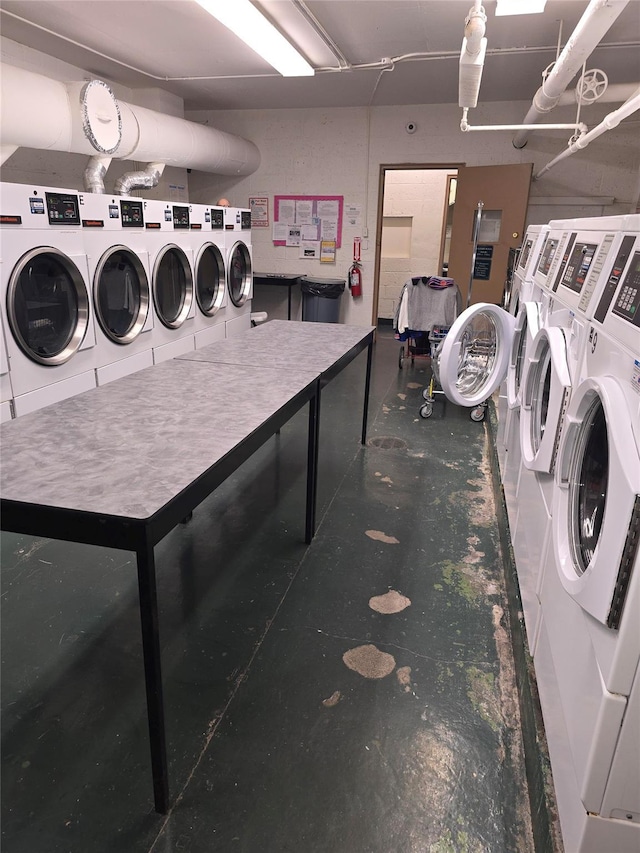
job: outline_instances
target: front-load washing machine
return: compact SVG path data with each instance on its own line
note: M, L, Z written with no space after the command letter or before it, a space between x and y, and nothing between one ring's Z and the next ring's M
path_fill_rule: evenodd
M231 337L245 331L251 327L250 313L253 290L251 227L251 211L245 209L229 207L225 209L225 227L226 249L228 296L226 328L226 336Z
M477 406L489 398L507 374L514 349L514 336L517 320L498 306L480 303L470 307L457 318L444 341L439 359L440 382L447 397L455 403L465 406ZM549 520L538 492L532 490L522 494L519 481L505 492L528 641L533 651L539 619L538 582L543 560L545 540L549 535Z
M541 321L540 289L534 282L534 274L541 249L549 226L536 225L528 227L514 275L516 283L514 288L515 298L512 313L516 318L509 364L503 390L506 406L504 431L502 437L504 448L504 461L501 467L501 474L511 527L514 531L518 506L516 496L521 474L520 420L520 407L525 368L533 339L539 330Z
M0 188L2 215L3 260L1 290L2 311L16 417L96 387L96 340L86 255L81 227L79 196L77 192L52 188L4 183Z
M195 324L195 349L225 338L226 307L228 302L224 224L224 208L201 204L191 204L192 226L194 233L199 233L199 239L194 248L194 270L196 303Z
M192 233L190 229L190 219L189 206L156 200L144 200L145 229L151 276L152 303L154 312L153 345L154 363L158 363L193 350L195 346L195 299L193 269Z
M637 233L622 235L607 281L588 326L587 346L583 348L580 380L572 392L558 454L554 495L552 553L540 589L547 650L555 671L555 683L537 675L544 713L546 692L558 694L574 778L568 776L558 754L565 744L554 750L551 742L559 740L557 714L544 721L550 732L549 746L564 835L577 841L570 849L632 851L640 849L640 710L639 706L640 608L640 247ZM594 815L607 823L597 823L599 849L593 845Z
M154 364L152 351L154 316L151 306L149 260L145 245L143 202L140 198L113 197L101 194L84 194L81 198L81 215L96 321L96 368L97 384L101 385Z
M1 321L0 324L0 423L10 420L14 415L13 393L11 383L8 358L4 339L3 324Z

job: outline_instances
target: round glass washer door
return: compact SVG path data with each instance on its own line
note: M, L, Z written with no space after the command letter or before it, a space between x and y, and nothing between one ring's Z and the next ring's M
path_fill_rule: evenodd
M531 356L528 363L521 402L520 438L523 462L528 469L549 473L553 470L554 458L562 427L564 410L571 390L571 381L567 362L566 339L561 329L556 327L543 327L533 340Z
M232 248L229 256L228 269L228 283L229 295L233 304L238 307L242 306L246 302L250 295L252 282L252 266L250 254L247 247L244 243L239 241Z
M558 456L552 520L554 549L561 583L583 609L609 628L618 628L624 605L638 551L638 539L640 480L640 454L633 438L629 404L620 383L611 376L587 378L573 393L568 408Z
M498 306L486 303L478 303L465 310L454 322L443 343L439 361L439 378L443 391L452 402L465 407L473 407L487 400L506 376L516 318Z
M148 278L143 265L136 254L121 244L107 250L100 259L94 277L94 302L97 319L106 336L116 344L127 345L136 339L144 327L148 316L150 299Z
M513 337L509 366L507 374L507 399L509 408L515 408L520 405L522 388L527 364L526 357L527 351L540 328L539 307L536 302L523 302L517 315Z
M211 243L207 243L201 249L196 262L196 298L198 306L205 316L214 316L223 307L225 300L225 269L223 257L218 247Z
M7 314L11 333L26 356L36 363L51 366L61 365L71 359L80 347L87 332L89 321L89 298L85 282L76 264L64 253L52 247L37 247L22 256L12 271L7 290Z
M194 288L191 266L184 251L175 244L167 244L160 252L155 262L153 276L153 297L158 319L167 327L173 329L179 328L189 316L193 302Z

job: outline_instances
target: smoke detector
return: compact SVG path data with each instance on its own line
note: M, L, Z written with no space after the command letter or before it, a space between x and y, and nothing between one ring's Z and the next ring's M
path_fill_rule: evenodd
M414 122L410 121L405 124L405 129L408 134L412 134L416 132L417 128L417 124Z

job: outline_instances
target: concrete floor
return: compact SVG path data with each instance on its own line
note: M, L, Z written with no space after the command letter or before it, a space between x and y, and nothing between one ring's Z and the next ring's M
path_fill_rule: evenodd
M323 391L318 533L310 547L303 545L307 415L304 410L157 547L158 591L173 809L166 818L153 813L134 560L130 553L7 534L2 536L2 850L6 853L101 853L245 851L249 853L477 853L534 850L499 532L490 471L492 457L487 424L471 422L467 412L439 399L429 421L417 416L430 368L423 358L398 370L398 344L384 327L375 348L368 447L358 445L365 359L362 355Z

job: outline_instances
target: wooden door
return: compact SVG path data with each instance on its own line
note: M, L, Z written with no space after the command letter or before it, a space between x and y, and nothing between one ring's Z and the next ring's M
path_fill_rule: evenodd
M471 303L484 302L500 304L506 280L510 248L521 245L525 223L533 163L497 166L459 167L456 197L453 218L448 275L454 278L461 292L463 308L467 305L468 288L471 282ZM473 279L471 281L474 225L479 201L484 202Z

